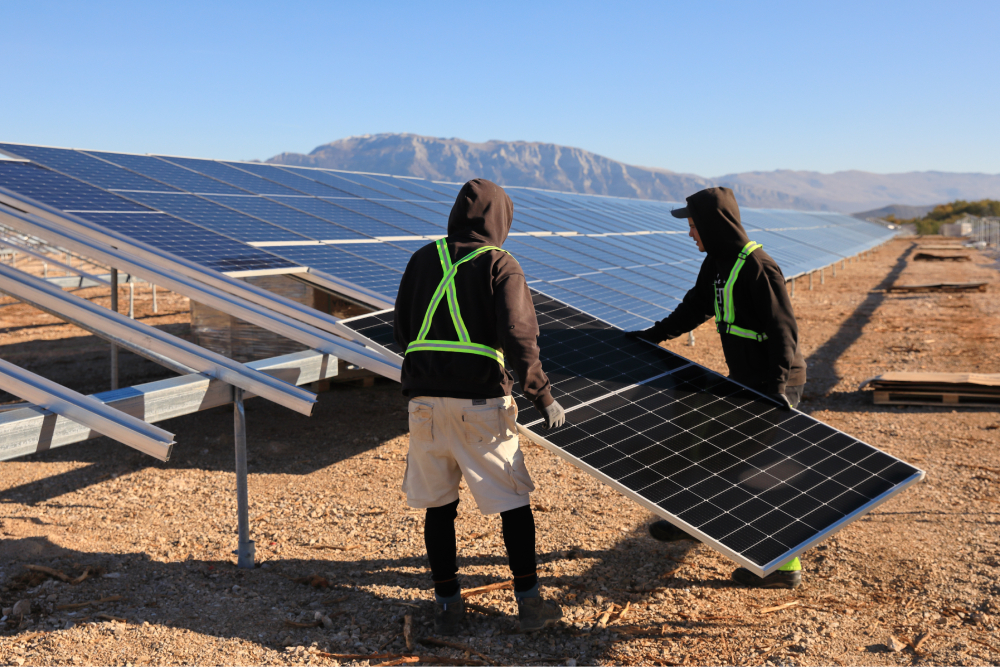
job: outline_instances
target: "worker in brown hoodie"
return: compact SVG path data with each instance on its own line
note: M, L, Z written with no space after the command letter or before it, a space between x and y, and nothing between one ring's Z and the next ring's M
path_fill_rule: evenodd
M701 252L707 253L694 286L670 315L646 330L626 332L625 336L655 343L675 338L692 330L714 317L731 379L772 398L780 409L790 410L798 405L806 379L806 364L798 344L797 324L781 270L760 245L750 241L741 223L739 208L730 188L718 187L700 191L687 198L687 206L673 211L673 216L688 219L689 233ZM733 573L733 580L751 587L794 588L801 584L801 563L796 557L763 579L743 567ZM661 541L692 540L696 539L667 521L657 521L650 525L650 534Z
M529 290L518 262L502 248L513 222L513 204L502 188L482 178L464 184L449 215L447 237L414 252L402 277L395 305L394 338L405 352L401 378L404 394L409 397L410 442L403 485L410 507L426 508L424 537L439 608L434 623L439 634L458 634L464 613L458 574L455 528L460 484L463 476L482 514L500 514L522 631L534 631L555 623L562 617L558 606L540 598L535 557L535 528L528 495L535 489L520 452L516 422L517 408L511 396L514 379L505 363L515 370L523 392L543 416L547 428L559 427L566 421L563 409L551 396L550 385L539 360L538 325Z

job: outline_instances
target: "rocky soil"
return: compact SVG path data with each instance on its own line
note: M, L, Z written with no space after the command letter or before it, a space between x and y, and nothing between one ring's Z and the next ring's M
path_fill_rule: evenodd
M811 374L802 410L926 470L928 478L804 555L805 585L796 591L750 591L729 582L732 563L702 545L655 543L645 531L653 516L540 447L522 442L538 491L533 496L544 594L563 605L564 623L534 636L518 634L511 591L492 590L473 597L466 634L435 644L431 629L432 593L423 550L421 513L407 508L400 490L407 444L405 401L394 384L383 380L370 387L334 385L309 419L254 398L247 403L252 538L256 539L258 568L235 568L235 510L231 411L220 408L163 423L178 436L174 459L164 464L103 438L0 464L0 665L321 664L611 664L884 665L1000 663L1000 533L1000 416L995 410L876 406L859 382L889 370L1000 372L1000 288L995 261L978 253L970 264L912 262L916 239L901 239L813 284L798 280L794 301ZM4 298L0 303L0 356L86 392L107 389L106 344ZM508 576L498 517L482 517L464 489L457 527L464 588L505 582ZM964 294L893 294L884 290L894 282L926 282L988 279L989 291ZM161 313L153 318L145 291L139 291L136 316L184 334L186 305L181 297L161 295ZM672 340L671 349L724 372L718 337L707 326L696 332L696 347ZM137 363L124 384L164 375L124 355L123 364ZM108 298L95 287L87 298Z

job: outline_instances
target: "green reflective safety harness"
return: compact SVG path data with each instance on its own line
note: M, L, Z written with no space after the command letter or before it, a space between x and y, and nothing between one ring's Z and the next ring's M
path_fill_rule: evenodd
M726 282L723 289L723 309L720 313L718 298L714 298L715 306L715 318L717 325L717 331L759 341L764 341L768 338L766 334L752 331L735 325L735 307L733 297L733 288L740 272L747 258L756 250L763 246L750 240L741 250Z
M459 266L490 250L496 250L509 254L506 250L495 246L485 246L478 248L457 262L452 263L445 238L435 242L444 274L432 297L416 339L408 345L405 354L420 351L444 351L475 354L488 357L495 360L503 367L504 359L502 352L489 346L473 343L461 316L454 283ZM441 302L447 296L448 309L458 337L457 341L427 339L434 314Z

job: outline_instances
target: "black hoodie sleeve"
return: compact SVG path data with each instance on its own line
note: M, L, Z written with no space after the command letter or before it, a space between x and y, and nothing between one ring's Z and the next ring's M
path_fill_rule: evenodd
M783 393L798 349L798 329L791 302L785 287L785 280L778 266L757 263L758 270L752 286L752 298L756 318L760 321L767 322L764 332L768 337L765 342L768 360L766 377L760 379L767 392L774 393Z
M653 333L658 340L667 340L675 338L696 328L714 316L714 307L713 296L715 271L709 259L705 259L702 265L694 287L688 291L682 301L669 316L657 322L653 327Z
M418 282L416 274L420 273L416 264L411 258L407 265L401 280L394 310L394 320L393 325L395 342L399 345L404 354L411 340L411 308L399 307L414 297L412 286Z
M523 393L540 410L553 402L549 379L543 371L539 356L538 336L539 329L533 303L522 272L508 270L499 275L494 287L494 301L497 332L497 339L502 342L505 359L517 374Z

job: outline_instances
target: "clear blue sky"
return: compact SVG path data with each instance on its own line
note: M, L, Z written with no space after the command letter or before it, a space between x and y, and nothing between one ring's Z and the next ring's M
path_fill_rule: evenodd
M97 1L0 0L3 54L0 141L234 159L265 159L283 151L306 152L330 140L367 133L404 132L481 141L492 139L540 141L580 147L628 163L712 176L739 171L789 169L894 172L920 170L1000 172L1000 54L994 35L1000 22L1000 2L802 2L415 2Z

